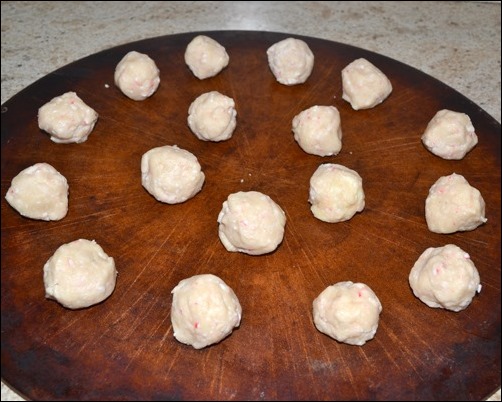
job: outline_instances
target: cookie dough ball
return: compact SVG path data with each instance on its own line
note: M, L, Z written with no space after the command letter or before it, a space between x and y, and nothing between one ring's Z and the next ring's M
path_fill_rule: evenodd
M188 116L188 124L192 132L201 140L217 142L230 139L236 127L236 116L235 103L233 99L222 94L216 91L212 91L203 94L196 98L189 107Z
M487 221L485 217L485 203L483 198L478 190L470 185L466 179L461 175L453 173L453 174L439 178L429 190L429 194L425 202L425 215L427 224L430 231L437 233L444 234L453 233L459 231L468 231L476 228Z
M303 150L310 154L321 156L327 156L336 155L340 152L342 145L342 131L339 111L333 106L313 106L294 117L292 124L292 128L295 139Z
M364 345L367 341L372 339L377 331L379 320L379 316L382 310L381 303L373 291L366 285L362 283L354 283L350 281L345 281L330 286L323 291L313 302L313 310L314 324L319 331L338 341L352 345Z
M151 149L142 156L141 163L142 184L147 191L159 201L170 204L174 204L181 203L195 196L201 189L205 180L205 176L197 159L193 154L174 145L175 146L164 146Z
M49 102L42 106L38 111L38 127L51 135L50 139L56 143L80 143L85 142L92 131L98 118L98 114L81 100L75 92L68 92L60 96L54 98Z
M286 219L284 211L268 196L262 193L255 191L239 192L230 195L224 203L221 211L218 216L219 230L219 236L221 241L227 250L233 252L240 252L252 255L259 255L268 253L274 251L283 240Z
M116 67L114 75L114 81L118 88L129 98L137 101L141 101L149 97L154 94L158 87L160 82L159 71L154 61L147 55L135 51L131 51L125 55Z
M238 298L230 287L217 276L210 274L201 274L183 280L172 290L173 298L171 313L171 319L175 338L182 343L190 345L196 349L200 349L219 342L231 334L234 328L240 325L242 310Z
M374 65L364 58L360 58L347 65L342 71L342 75L343 99L350 103L354 110L373 108L384 101L389 96L392 91L392 86L388 78Z
M300 84L305 82L312 73L314 62L314 55L306 43L302 40L291 38L287 38L271 46L267 51L268 60L269 66L277 81L282 84L290 86Z
M65 217L68 211L68 195L69 187L66 178L61 174L52 166L46 163L37 163L23 170L12 180L11 185L5 196L8 203L18 212L23 216L33 219L49 221L55 221L60 220Z
M229 62L229 57L224 47L212 38L203 35L199 35L190 42L186 49L184 57L186 63L194 75L201 80L215 76L227 66Z
M443 247L434 248L432 247L425 250L415 263L409 275L409 283L415 296L431 308L442 308L457 312L466 308L471 302L476 293L481 290L479 273L469 255L456 245L449 244Z
M479 142L474 128L468 115L463 113L456 112L444 109L439 111L429 123L421 139L426 148L434 154L444 159L451 160L460 160Z
M313 175L310 180L309 202L311 203L311 211L316 218L323 221L333 223L345 221L351 219L357 212L361 212L364 208L365 204L365 196L362 185L362 178L357 172L342 165L327 163L319 166Z
M45 287L46 298L53 299L65 307L71 309L78 309L88 307L101 302L109 297L115 288L117 271L116 272L114 259L108 256L94 240L80 239L60 246L44 266L44 274L43 278Z

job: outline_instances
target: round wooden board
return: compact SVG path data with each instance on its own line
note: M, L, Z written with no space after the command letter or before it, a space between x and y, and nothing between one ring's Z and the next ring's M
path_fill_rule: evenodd
M199 81L184 64L184 49L196 33L159 37L120 46L77 61L37 81L2 106L1 153L1 271L2 316L1 359L3 379L30 399L144 400L271 399L291 400L322 399L443 399L483 399L500 386L501 149L500 124L462 95L436 80L394 60L358 48L303 36L315 55L314 71L305 84L289 87L278 84L268 68L266 50L270 45L291 35L267 32L221 31L205 33L226 46L231 64L215 78ZM221 343L198 351L174 340L170 319L171 291L180 280L202 272L220 276L236 293L244 310L240 327ZM95 239L115 261L119 272L115 292L104 303L74 312L44 298L42 266L60 245L80 238ZM413 296L408 284L409 271L424 249L454 243L470 254L480 273L483 289L467 309L459 313L429 308ZM273 198L287 214L285 239L275 252L260 257L227 252L218 238L217 217L223 202L231 192L258 190ZM347 280L369 284L384 306L375 338L362 347L341 344L317 331L312 320L312 301L327 285ZM178 206L159 203L141 187L140 156L153 147L175 144L196 154L207 177L203 190L192 199ZM455 172L464 176L485 198L488 223L472 231L443 236L429 232L424 217L424 202L430 187L439 177ZM37 162L49 162L68 179L70 190L69 214L59 222L34 221L22 217L3 199L13 177L21 170ZM341 163L361 174L367 201L364 211L345 223L323 223L312 216L308 201L309 179L320 163ZM88 140L81 144L55 144L37 127L37 111L47 100L72 90L99 113L99 120ZM322 158L304 153L293 139L290 122L297 113L313 105L335 105L341 113L344 146L338 156ZM427 152L419 139L430 119L443 107L470 115L480 142L462 161L445 161ZM186 123L188 106L198 95L214 89L235 99L238 123L232 139L219 143L201 142L190 131ZM385 102L371 110L354 111L342 98L341 69L356 58L365 57L387 74L395 90ZM152 56L161 71L161 86L152 97L139 103L126 98L113 84L114 66L131 49Z

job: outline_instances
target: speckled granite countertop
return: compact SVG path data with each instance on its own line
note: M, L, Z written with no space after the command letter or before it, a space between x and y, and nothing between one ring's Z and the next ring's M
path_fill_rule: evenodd
M219 30L256 30L285 32L342 42L383 54L417 68L449 85L476 103L500 122L501 108L501 17L500 2L219 2L39 2L1 1L1 72L2 76L1 91L2 104L22 89L54 70L76 60L113 46L146 38L190 31ZM2 383L2 400L23 400ZM500 390L488 400L501 400Z

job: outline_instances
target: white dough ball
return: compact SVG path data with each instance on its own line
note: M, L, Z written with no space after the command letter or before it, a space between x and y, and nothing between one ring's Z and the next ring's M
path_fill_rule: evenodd
M151 96L157 89L160 83L159 70L153 60L147 55L135 51L131 51L125 55L116 67L114 75L114 81L118 88L129 98L137 101L141 101Z
M309 202L311 203L311 211L316 218L323 221L333 223L345 221L351 219L357 212L361 212L364 208L365 204L365 196L362 185L362 178L357 172L342 165L327 163L319 166L312 176L310 180Z
M292 124L295 139L303 150L310 154L321 156L326 156L337 155L340 151L342 147L342 131L339 111L333 106L313 106L294 117Z
M479 142L474 128L468 115L463 113L456 112L444 109L437 112L433 118L429 123L421 139L426 148L434 154L444 159L451 160L460 160Z
M81 100L75 92L68 92L60 96L56 97L41 107L38 111L38 127L51 135L50 139L56 143L80 143L85 142L92 131L98 118L98 114Z
M352 345L363 345L369 340L373 338L378 328L379 318L382 308L380 301L373 291L366 285L362 283L354 283L350 281L346 281L337 283L326 288L313 302L313 311L314 323L317 329L321 332L340 342Z
M212 38L203 35L199 35L192 40L187 46L184 57L186 63L194 75L201 80L215 76L229 64L229 57L224 47Z
M69 187L66 178L61 174L52 166L46 163L37 163L23 170L12 180L11 185L5 196L8 203L23 216L28 218L49 221L55 221L60 220L65 217L68 211L68 195Z
M444 234L453 233L459 231L468 231L476 228L487 221L485 217L485 203L480 191L471 186L463 176L453 173L452 175L440 177L431 187L425 202L425 215L427 224L430 231Z
M314 56L308 45L304 41L293 38L287 38L272 45L267 51L268 60L269 66L277 81L282 84L290 86L300 84L305 82L312 73L314 62Z
M210 274L201 274L183 280L172 290L173 298L171 313L171 319L175 338L182 343L190 345L196 349L200 349L219 342L231 334L234 328L240 325L242 310L238 298L230 287L217 276Z
M450 244L443 247L429 248L424 251L413 266L409 276L409 283L415 296L431 308L443 308L457 312L466 308L471 302L476 293L481 290L479 273L469 255L456 245Z
M209 141L222 141L231 138L236 126L236 116L235 103L233 99L222 94L216 91L212 91L203 94L196 98L189 107L187 122L191 130L200 140Z
M164 146L151 149L142 156L141 163L142 184L147 191L159 201L170 204L174 204L181 203L195 196L201 189L205 180L205 176L197 159L193 154L174 145L175 146Z
M392 87L391 83L384 73L366 59L362 58L353 61L342 70L342 75L343 99L350 103L354 110L373 108L384 101L389 96L392 91Z
M44 266L44 281L46 297L55 300L65 307L71 309L78 309L97 304L109 297L115 288L117 271L116 272L114 259L108 256L94 240L80 239L60 246Z
M283 240L286 219L284 211L268 195L255 191L239 192L230 195L224 203L221 211L218 217L220 239L227 250L233 252L240 252L252 255L260 255L274 251Z

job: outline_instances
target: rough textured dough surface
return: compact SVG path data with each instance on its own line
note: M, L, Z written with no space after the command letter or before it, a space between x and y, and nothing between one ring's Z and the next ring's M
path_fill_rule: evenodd
M350 281L346 281L337 283L325 289L313 302L313 310L314 324L319 331L338 341L352 345L363 345L374 337L378 327L379 320L379 316L382 310L381 303L373 291L366 285L362 283L354 283Z
M81 100L75 92L68 92L60 96L56 97L41 107L38 111L38 127L51 135L50 139L56 143L80 143L85 142L92 131L98 119L98 114Z
M181 203L195 196L201 189L205 180L205 176L197 159L193 154L174 145L175 146L164 146L151 149L142 156L141 165L142 184L145 189L160 202L171 204Z
M173 298L171 312L171 320L175 337L179 342L190 345L196 349L200 349L219 342L231 334L234 328L240 325L242 310L238 298L230 287L217 276L210 274L201 274L183 280L172 290Z
M237 113L235 109L235 103L233 99L216 91L212 91L203 94L196 98L189 107L187 122L191 130L200 140L209 141L221 141L230 139L236 127L236 119Z
M311 74L314 66L314 56L308 45L304 41L293 38L287 38L272 45L267 51L268 61L270 69L278 82L287 86L300 84L305 82Z
M108 256L94 240L80 239L60 246L44 266L43 278L45 287L46 297L55 300L65 307L71 309L78 309L88 307L101 302L109 297L115 288L117 271L116 272L114 259Z
M55 221L60 220L66 216L68 211L68 197L69 187L66 178L61 174L52 166L46 163L37 163L23 170L12 180L11 185L5 196L8 203L23 216L28 218L49 221Z
M292 129L295 139L301 148L307 153L320 156L326 156L337 155L340 151L342 147L342 133L340 115L338 109L333 106L314 106L303 111L293 118L292 125Z
M362 178L357 172L342 165L327 163L319 166L310 179L309 201L311 204L311 211L316 218L323 221L333 223L345 221L351 219L357 212L361 212L364 208L365 204L365 196L362 184Z
M432 247L425 250L415 263L409 275L409 283L414 295L431 308L442 308L458 312L468 307L476 293L481 290L479 273L469 255L456 245L450 244L443 247L434 248Z
M384 73L366 59L362 58L355 60L343 69L342 74L343 99L350 103L354 110L373 108L383 102L389 96L392 91L392 86L389 80Z
M461 160L479 142L474 128L468 115L463 113L443 109L437 112L430 122L421 138L424 145L430 152L444 159L451 160Z
M215 76L229 64L229 57L224 47L212 38L203 35L199 35L192 40L187 47L184 56L185 62L195 76L201 80Z
M154 61L147 55L135 51L131 51L125 55L116 67L114 75L114 80L117 87L121 90L123 94L132 99L137 101L141 101L153 95L157 89L160 83L160 73Z
M283 240L286 219L284 211L268 195L255 191L239 192L230 195L224 203L221 211L218 216L219 230L219 236L221 241L227 250L233 252L240 252L252 255L259 255L268 253L274 251Z
M439 178L431 187L425 202L425 215L427 224L430 231L443 234L453 233L459 231L468 231L476 228L487 221L485 217L485 203L480 191L471 186L465 178L461 175L453 173L453 174Z

